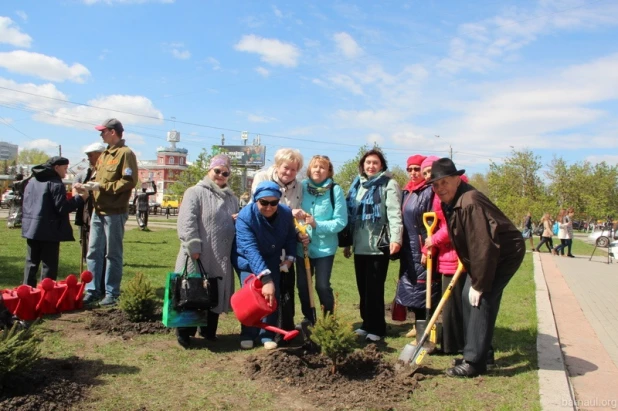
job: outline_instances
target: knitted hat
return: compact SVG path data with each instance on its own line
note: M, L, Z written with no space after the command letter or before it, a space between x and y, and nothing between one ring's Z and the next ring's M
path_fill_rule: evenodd
M257 185L256 189L254 193L254 202L264 197L275 197L279 199L281 198L282 194L281 190L277 184L271 181L263 181Z
M422 163L426 158L427 157L418 154L416 155L410 156L407 160L407 166L414 165L420 166Z
M225 167L229 169L230 169L230 162L231 164L230 158L226 155L222 154L218 154L211 158L209 169L210 170L216 167Z
M421 166L421 170L425 169L424 168L432 166L432 165L435 161L439 160L439 157L435 156L429 156L422 162Z

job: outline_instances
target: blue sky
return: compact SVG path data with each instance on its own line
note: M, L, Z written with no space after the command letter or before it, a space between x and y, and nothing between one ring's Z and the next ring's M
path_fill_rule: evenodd
M73 163L83 159L82 148L100 139L92 126L114 116L125 124L127 142L143 160L154 159L156 148L165 144L166 132L174 127L181 132L181 147L188 148L190 161L204 148L220 143L222 132L228 145L241 145L240 131L249 131L249 143L259 134L269 160L280 147L296 147L307 157L326 153L337 167L356 155L360 145L378 142L386 152L389 163L404 166L407 156L417 153L446 156L451 146L455 163L471 172L486 172L490 161L499 162L514 149L530 148L547 164L557 155L572 163L583 160L618 164L618 1L610 0L473 1L361 1L279 2L172 0L3 0L0 5L0 140L56 154L58 144Z

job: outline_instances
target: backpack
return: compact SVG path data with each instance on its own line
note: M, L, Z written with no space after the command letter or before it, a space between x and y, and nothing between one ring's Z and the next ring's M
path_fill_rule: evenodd
M552 231L554 235L558 235L559 229L559 223L557 221L553 224L552 229Z

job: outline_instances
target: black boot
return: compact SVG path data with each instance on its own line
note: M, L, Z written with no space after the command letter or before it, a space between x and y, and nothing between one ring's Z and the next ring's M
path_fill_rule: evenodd
M487 369L485 364L465 362L465 359L462 363L451 368L446 371L446 375L450 377L475 377L486 373Z
M180 328L176 328L176 335L178 343L185 349L189 349L191 345L191 341L190 337L196 333L196 327L182 327Z

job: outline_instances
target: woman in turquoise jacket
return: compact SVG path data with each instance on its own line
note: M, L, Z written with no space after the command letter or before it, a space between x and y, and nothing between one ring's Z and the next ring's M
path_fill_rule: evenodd
M308 251L312 275L315 275L315 285L320 303L326 313L332 313L334 308L334 296L330 281L334 258L338 245L338 234L346 225L348 219L344 194L340 186L333 182L333 166L327 156L316 155L311 160L307 169L308 178L302 181L302 199L301 208L307 215L304 222L306 225L310 240ZM296 265L297 279L297 284L302 311L305 318L314 323L316 319L312 318L312 313L310 305L307 276L303 258L304 254L302 244L298 244L298 257Z

